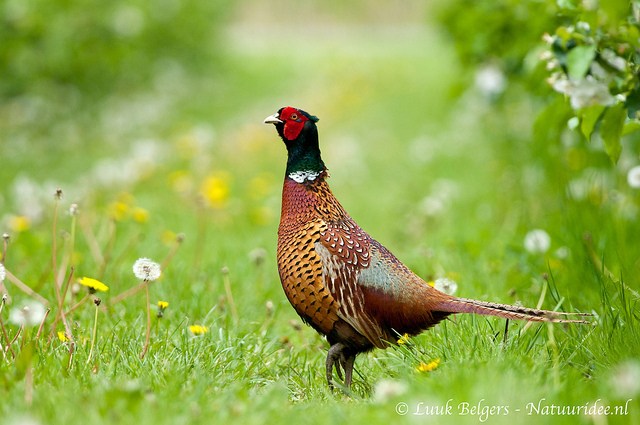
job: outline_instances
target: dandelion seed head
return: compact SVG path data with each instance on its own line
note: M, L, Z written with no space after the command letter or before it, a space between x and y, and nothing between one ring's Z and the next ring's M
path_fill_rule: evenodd
M11 310L9 316L9 321L14 324L20 326L25 326L27 327L39 325L45 317L46 310L43 304L33 300L28 300L20 307L16 307Z
M384 403L391 399L402 395L406 393L408 389L407 384L401 381L392 380L388 379L384 379L376 383L374 390L373 398L375 402L380 403Z
M448 278L439 278L434 282L433 287L438 290L449 295L453 295L457 290L458 285L455 281Z
M161 273L161 268L159 264L147 258L140 258L133 264L133 272L136 278L147 281L155 281L160 277Z
M267 255L266 249L259 247L250 251L248 255L250 259L256 266L260 266L264 261Z
M75 216L79 214L79 207L77 203L72 203L69 208L69 213L71 216Z
M615 393L622 398L634 397L640 394L640 363L636 360L627 360L615 367L610 379L610 384Z
M1 283L5 280L6 276L6 271L4 266L1 262L0 264L0 283Z
M547 252L550 247L551 243L551 239L548 233L541 229L535 229L530 231L525 235L524 242L524 246L527 251L532 254L541 254Z

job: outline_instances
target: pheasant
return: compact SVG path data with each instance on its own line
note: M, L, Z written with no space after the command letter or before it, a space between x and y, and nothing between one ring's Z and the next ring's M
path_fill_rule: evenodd
M388 250L358 226L331 192L327 182L328 172L321 157L317 127L318 118L294 107L283 107L276 113L266 118L263 123L273 124L286 146L288 157L282 195L281 218L278 231L277 260L280 279L286 296L303 321L325 336L330 346L326 360L326 376L329 387L333 389L333 369L343 382L345 388L350 388L355 357L374 348L386 348L397 341L399 335L415 335L433 326L453 313L471 313L540 322L585 322L560 317L562 313L455 297L439 291L412 272Z

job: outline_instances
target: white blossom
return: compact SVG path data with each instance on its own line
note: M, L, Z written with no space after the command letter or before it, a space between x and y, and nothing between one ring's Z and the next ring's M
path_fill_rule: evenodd
M547 252L550 247L551 243L551 239L549 235L546 231L539 229L535 229L530 231L525 235L524 242L524 246L527 251L532 254L543 253Z
M147 258L140 258L133 264L133 272L136 278L147 281L155 281L160 277L161 273L161 268L159 264Z
M475 75L475 84L484 95L489 97L497 95L501 93L505 90L507 81L502 71L496 65L487 65L478 70Z
M573 109L580 109L588 106L597 105L609 106L614 103L615 99L610 93L607 85L594 79L592 76L587 77L576 81L568 79L564 77L556 78L551 80L551 84L554 90L558 92L569 96L571 105Z
M632 168L628 171L627 177L627 181L630 187L636 189L640 189L640 165L639 165Z

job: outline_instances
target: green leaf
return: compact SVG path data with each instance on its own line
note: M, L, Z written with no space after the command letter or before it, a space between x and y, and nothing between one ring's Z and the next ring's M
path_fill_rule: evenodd
M589 141L591 140L591 136L598 121L604 111L605 107L601 105L592 105L592 106L585 108L580 111L580 117L581 121L580 125L580 129L585 138Z
M571 79L578 80L582 79L586 74L590 67L592 62L595 57L596 49L596 45L586 45L584 46L578 46L570 50L567 56L567 61L568 73Z
M622 133L622 137L640 130L640 122L636 121L630 121L626 123L625 122L624 128Z
M607 109L604 114L600 128L600 135L602 136L605 151L608 155L614 164L618 161L621 151L621 139L626 117L626 110L624 104L620 103Z
M554 100L550 103L539 113L534 122L533 127L533 132L534 140L538 143L551 143L557 141L566 127L568 121L573 115L573 111L564 98L560 96L556 96Z

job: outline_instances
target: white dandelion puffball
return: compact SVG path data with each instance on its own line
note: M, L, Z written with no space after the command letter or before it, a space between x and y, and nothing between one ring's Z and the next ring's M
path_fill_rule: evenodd
M161 268L159 264L147 258L140 258L133 264L133 272L136 278L147 281L155 281L160 277L161 273Z
M546 231L539 229L534 229L527 233L524 239L524 247L528 252L533 254L544 253L548 251L550 247L551 243L551 239L549 235Z
M446 278L438 278L434 283L434 288L444 293L449 295L453 295L457 290L458 286L456 282L450 279Z
M373 398L375 402L380 403L384 403L391 399L402 395L406 393L409 388L405 382L387 379L384 379L375 384Z
M9 321L14 324L20 326L27 326L27 327L39 325L44 320L46 312L45 306L36 301L30 300L24 303L21 307L16 307L11 310L9 316Z
M0 283L1 283L5 280L6 276L6 273L4 265L1 262L0 264Z
M639 165L632 168L628 171L627 177L627 181L630 187L636 189L640 189L640 165Z

